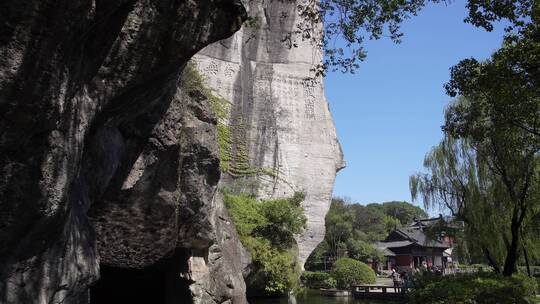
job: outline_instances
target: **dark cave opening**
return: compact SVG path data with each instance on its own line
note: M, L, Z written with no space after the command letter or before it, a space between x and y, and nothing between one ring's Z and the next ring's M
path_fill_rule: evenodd
M174 303L184 303L189 304L193 303L191 294L189 289L190 281L181 277L180 273L185 273L187 269L187 259L190 257L184 252L179 250L172 255L164 258L154 264L143 269L137 269L114 267L100 264L100 278L90 289L90 304L106 304L113 303L117 304L126 303L132 304L143 303L169 304Z

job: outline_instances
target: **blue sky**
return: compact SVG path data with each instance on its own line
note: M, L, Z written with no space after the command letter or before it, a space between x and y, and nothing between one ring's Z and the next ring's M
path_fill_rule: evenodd
M366 42L367 57L356 74L329 73L325 80L325 89L348 166L338 174L334 190L334 196L345 196L362 204L395 200L411 201L408 180L410 175L421 170L424 156L442 137L443 110L451 99L445 95L443 84L449 80L449 68L464 58L473 57L480 59L486 58L501 45L503 30L500 26L490 33L463 22L467 14L463 0L448 4L430 5L417 16L406 21L402 28L405 35L401 44L394 44L388 39Z

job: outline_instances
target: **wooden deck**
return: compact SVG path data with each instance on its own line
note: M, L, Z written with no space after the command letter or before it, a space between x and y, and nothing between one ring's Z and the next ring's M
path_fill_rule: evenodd
M318 290L318 292L319 294L326 297L348 297L352 296L352 291L345 290L331 289L324 289L322 288Z
M403 288L399 288L398 291L393 286L383 285L360 285L353 287L353 296L360 299L363 298L375 299L394 300L400 300L405 298L405 293L403 292Z

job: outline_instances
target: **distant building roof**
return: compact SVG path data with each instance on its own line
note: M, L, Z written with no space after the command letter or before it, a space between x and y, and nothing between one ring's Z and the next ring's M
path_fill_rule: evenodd
M387 241L376 242L376 246L382 248L395 248L404 247L409 245L414 244L414 242L408 241L391 241L385 242Z
M443 227L459 229L460 225L459 224L455 222L454 218L448 216L444 217L441 215L438 217L422 219L416 219L407 227L415 229L421 229L429 227L433 227L437 225L439 225Z
M393 247L387 247L388 243L382 244L380 243L382 242L377 242L375 245L376 248L380 251L381 251L384 256L396 256L396 254L390 250L388 249L391 248L395 248Z
M392 231L384 241L377 243L377 245L382 247L389 248L393 248L404 247L412 244L416 244L420 246L426 247L439 248L450 248L449 244L443 241L440 241L433 239L426 235L424 231L417 229L404 228Z

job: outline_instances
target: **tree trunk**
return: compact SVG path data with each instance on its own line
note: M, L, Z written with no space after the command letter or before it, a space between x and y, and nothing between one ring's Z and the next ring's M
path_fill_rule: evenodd
M505 276L510 276L516 272L516 265L518 257L519 241L519 227L517 227L517 223L512 223L511 233L512 235L511 245L507 247L507 253L504 265L503 274Z
M500 273L501 272L500 268L496 262L495 262L490 253L489 249L485 248L484 251L484 252L489 263L494 269L494 270L496 273Z
M529 260L526 248L524 246L523 251L526 264L527 272L529 277L532 277L531 273Z

